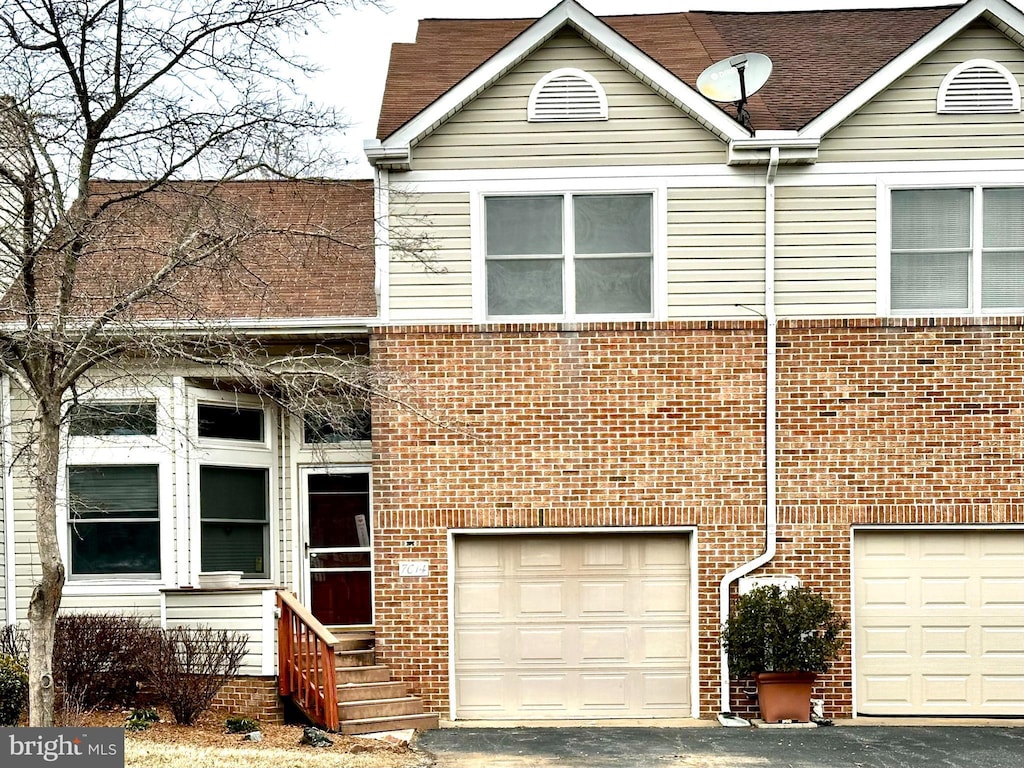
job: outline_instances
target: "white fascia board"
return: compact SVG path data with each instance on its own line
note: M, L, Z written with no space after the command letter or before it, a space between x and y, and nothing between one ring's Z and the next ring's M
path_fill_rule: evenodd
M1024 36L1024 13L1003 0L969 0L963 6L913 45L875 73L847 95L812 121L800 132L801 136L821 139L876 96L890 86L899 78L977 19L985 15L1020 36Z
M749 136L747 131L697 92L573 0L563 0L482 65L381 143L380 153L413 146L422 138L537 49L567 23L574 27L583 37L681 108L714 133L727 140Z

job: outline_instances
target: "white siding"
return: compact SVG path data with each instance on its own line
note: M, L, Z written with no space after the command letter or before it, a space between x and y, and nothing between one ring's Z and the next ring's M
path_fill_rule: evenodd
M1024 148L1024 114L954 115L936 113L936 97L943 78L956 65L973 58L990 58L1006 66L1019 82L1024 81L1024 50L987 24L980 23L970 27L962 34L939 49L839 126L822 141L818 162L968 159L1019 159Z
M670 319L708 318L758 319L764 305L764 189L760 187L740 188L704 188L670 189L668 196L668 301Z
M469 193L393 195L391 211L390 319L397 321L432 319L472 320L471 242L470 237L470 198Z
M876 216L875 186L850 187L776 187L776 305L779 316L870 316L875 314Z
M413 148L413 170L607 165L724 163L726 146L686 115L573 32L562 31ZM527 123L527 106L531 89L544 74L567 66L582 69L596 78L607 92L609 111L608 121L560 123Z
M242 675L263 675L263 652L274 653L274 637L265 637L264 628L264 590L255 589L215 591L170 591L163 593L166 604L166 627L171 628L183 626L192 627L200 626L248 635L247 651L239 671Z

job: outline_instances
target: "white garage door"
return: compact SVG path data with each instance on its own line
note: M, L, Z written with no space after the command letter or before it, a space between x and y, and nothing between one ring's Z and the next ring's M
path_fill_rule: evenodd
M546 719L690 716L690 632L688 538L680 535L610 534L516 536L465 536L455 539L454 647L456 717L471 719Z
M857 711L862 714L949 715L1024 715L1024 531L976 531L935 532L858 532L855 536L855 558Z

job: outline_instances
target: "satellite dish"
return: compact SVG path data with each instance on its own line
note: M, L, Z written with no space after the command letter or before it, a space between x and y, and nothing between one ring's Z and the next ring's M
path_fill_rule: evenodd
M768 56L758 53L744 53L722 60L706 68L697 79L697 88L705 96L713 101L737 103L737 120L746 128L752 132L749 116L745 106L748 97L762 88L768 80L772 70L772 62Z

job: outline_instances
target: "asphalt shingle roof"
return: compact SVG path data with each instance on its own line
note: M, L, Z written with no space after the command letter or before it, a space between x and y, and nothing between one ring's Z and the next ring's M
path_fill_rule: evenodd
M957 10L959 6L923 8L754 13L716 13L698 12L604 17L600 19L694 89L697 77L710 64L735 54L754 51L768 55L773 60L773 76L749 104L754 127L760 130L799 130ZM415 44L394 44L378 126L378 139L386 139L531 26L535 19L466 20L452 19L421 20Z

